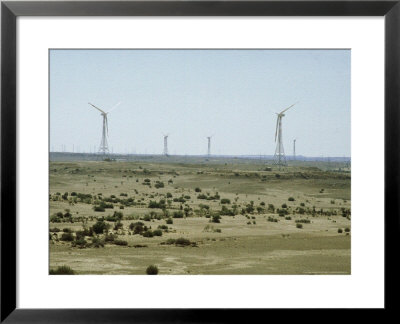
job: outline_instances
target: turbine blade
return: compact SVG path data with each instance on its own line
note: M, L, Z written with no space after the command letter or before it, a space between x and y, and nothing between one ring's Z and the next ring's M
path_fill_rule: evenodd
M278 130L278 125L280 117L278 114L278 116L276 126L275 139L275 143L276 141Z
M121 103L122 102L119 102L111 108L107 113L107 114L116 109Z
M108 119L106 114L104 118L105 118L106 130L107 136L108 138Z
M87 103L92 106L96 109L103 113L104 114L106 114L103 110L90 103Z
M295 103L293 104L287 108L285 109L281 112L279 113L282 114L283 113L295 105L297 103Z

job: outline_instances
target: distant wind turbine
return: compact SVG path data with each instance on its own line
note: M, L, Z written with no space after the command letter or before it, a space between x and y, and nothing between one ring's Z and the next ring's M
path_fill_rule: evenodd
M101 115L103 118L102 136L100 145L99 150L98 152L104 154L102 155L109 154L108 139L108 114L116 108L122 103L120 102L114 106L107 112L104 111L98 107L90 103L88 104L90 105L101 112Z
M287 164L283 146L282 129L282 119L285 115L284 113L296 104L292 104L292 105L288 107L279 113L275 113L277 114L277 119L275 137L275 142L277 142L277 144L274 157L274 164L281 166L286 166Z
M211 154L211 139L214 135L214 134L210 136L208 136L206 137L208 142L207 150L207 154L209 158Z
M169 155L168 152L168 138L169 134L163 134L164 142L164 146L163 155L167 156Z

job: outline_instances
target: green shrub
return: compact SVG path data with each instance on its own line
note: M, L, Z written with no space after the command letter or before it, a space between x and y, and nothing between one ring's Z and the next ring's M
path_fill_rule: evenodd
M85 237L84 231L76 231L75 235L76 234L75 240L77 240L84 239Z
M287 209L276 209L276 211L279 215L280 217L284 217L284 216L289 214L289 213Z
M221 204L230 204L231 203L230 199L224 198L220 200L221 202Z
M191 245L191 244L190 240L186 239L181 237L181 238L176 239L174 243L176 244L174 245L183 246Z
M136 227L134 226L144 226L144 223L142 222L134 222L136 223L132 223L129 225L129 229L132 230Z
M304 213L305 215L305 209L301 207L299 207L296 209L298 213L303 215Z
M123 246L127 246L128 244L128 242L124 240L114 240L114 244L116 245Z
M351 232L350 231L350 228L347 227L343 230L347 233Z
M70 242L74 240L74 235L73 237L72 233L63 233L61 236L60 240L63 241L68 241Z
M257 212L260 214L264 213L264 208L263 208L260 206L257 207Z
M146 272L147 275L157 275L159 271L157 266L155 265L151 265L147 267Z
M53 223L60 223L61 221L60 217L56 215L52 215L51 217L50 215L50 222Z
M183 218L184 215L182 211L174 211L173 214L173 218Z
M299 229L303 228L303 225L300 223L296 223L296 228L300 228Z
M132 246L135 248L144 248L149 246L147 245L136 244Z
M156 236L162 236L162 231L159 229L157 229L153 231L153 235Z
M310 220L306 219L301 219L294 221L297 223L302 223L307 224L311 222Z
M155 188L159 189L160 188L164 188L164 183L160 181L157 181L154 186L155 186Z
M146 230L148 231L143 232L142 236L145 237L153 237L154 236L152 231L150 230Z
M343 231L340 227L338 230L338 233L343 233Z
M158 202L154 201L150 201L148 205L148 208L158 208L162 209L166 208L165 204L165 200L161 200Z
M104 247L104 241L103 241L97 237L93 237L92 240L92 246L95 248Z
M204 209L209 210L210 208L210 206L205 204L199 204L199 208L202 209Z
M74 247L85 248L87 244L87 241L82 237L77 238L74 242L73 240L72 245Z
M134 231L133 232L133 234L140 234L144 231L145 231L146 226L142 226L145 225L141 222L137 222L135 223L131 223L129 226L130 230Z
M169 239L165 242L161 243L162 244L170 245L175 244L176 240L177 239Z
M288 201L295 201L294 197L290 197L289 196Z
M201 192L201 188L197 187L195 188L195 192Z
M93 231L92 227L88 228L84 227L82 231L81 231L83 236L93 236Z
M68 266L65 265L57 267L57 269L50 269L49 274L52 275L73 275L76 273Z
M166 221L166 224L173 224L173 220L170 218L169 217Z
M92 227L93 232L97 234L102 234L107 227L107 224L103 221L97 221Z
M60 229L55 227L53 228L49 228L51 229L48 231L53 232L55 233L60 232Z
M221 217L219 215L215 215L211 217L213 218L210 220L214 223L220 223L220 221Z
M104 212L105 210L105 208L101 206L94 206L93 208L95 212Z
M235 212L227 207L226 206L222 206L221 211L218 213L221 215L235 216Z

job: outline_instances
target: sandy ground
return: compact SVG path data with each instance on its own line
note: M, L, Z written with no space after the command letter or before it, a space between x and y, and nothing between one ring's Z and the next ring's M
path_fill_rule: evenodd
M129 235L128 225L138 220L123 220L124 231L118 231L118 238L128 242L128 247L106 244L104 248L72 248L70 243L50 240L50 269L62 265L68 265L79 274L144 274L148 265L155 264L159 269L159 274L351 274L351 233L338 233L338 229L351 229L351 220L340 215L341 208L350 208L350 177L343 174L311 171L306 168L289 169L282 171L264 172L262 165L209 166L165 164L85 162L73 163L56 162L50 164L50 194L69 192L75 192L118 196L122 193L143 202L143 206L133 206L96 213L91 204L73 203L66 201L50 201L50 215L68 209L74 217L86 218L85 226L93 226L96 217L111 215L115 210L123 212L124 216L140 218L152 211L161 214L161 210L147 208L148 201L162 199L168 191L175 197L189 195L186 205L194 210L202 203L209 205L211 210L221 210L221 201L206 201L197 199L196 187L200 187L203 193L208 192L232 200L228 207L235 203L242 208L252 201L256 207L262 202L280 207L287 204L291 219L287 220L279 215L267 212L232 216L222 216L221 223L210 223L210 218L193 215L180 219L174 219L168 230L160 237L147 238L140 235ZM295 212L301 202L305 207L337 212L337 215L301 215ZM174 238L185 237L198 245L184 247L160 244ZM72 223L50 223L49 227L68 228L74 231L81 230L84 223L76 221ZM141 184L145 178L150 178L153 185L155 181L163 181L166 187L158 189ZM164 219L147 221L140 220L154 230L160 225L167 225ZM311 222L297 229L295 220L307 219ZM179 209L180 203L171 202L171 212ZM268 216L279 219L276 223L268 221ZM207 225L212 226L211 230L205 231ZM292 196L295 201L287 201ZM146 247L133 247L142 244ZM275 177L279 172L280 178Z

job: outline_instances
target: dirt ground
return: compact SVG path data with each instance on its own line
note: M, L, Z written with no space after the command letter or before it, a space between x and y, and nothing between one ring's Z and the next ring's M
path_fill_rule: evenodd
M326 171L320 168L298 164L281 169L257 162L244 162L215 163L211 161L187 163L147 162L99 162L82 161L78 162L50 162L50 236L49 245L51 270L63 265L71 267L77 274L145 274L149 265L156 265L161 274L351 274L351 221L350 172L335 170ZM85 236L81 245L73 244L77 239L77 231L90 228L100 220L110 225L104 233ZM135 234L129 224L140 222L151 232L161 227L162 236L144 237L143 233ZM110 233L118 240L127 242L123 246L103 241ZM62 241L63 228L72 233L73 241ZM112 208L105 208L103 212L93 210L103 202L112 204ZM170 243L183 237L191 242L186 246ZM116 213L122 213L120 222L106 220ZM93 236L102 242L104 247L93 247ZM150 208L151 202L163 202L162 208ZM166 219L171 219L173 224L167 224Z

